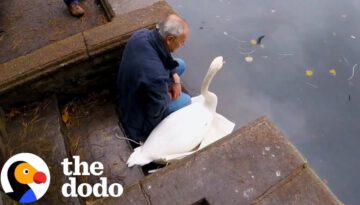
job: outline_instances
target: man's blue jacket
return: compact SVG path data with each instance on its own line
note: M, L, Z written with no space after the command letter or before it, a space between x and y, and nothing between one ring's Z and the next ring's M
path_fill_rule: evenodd
M165 116L165 112L170 101L168 93L169 84L171 83L171 77L175 70L178 64L172 57L161 38L157 30L141 29L133 34L125 47L119 69L117 79L117 102L121 117L121 120L126 133L131 139L138 141L142 141L146 139L150 133L155 127Z

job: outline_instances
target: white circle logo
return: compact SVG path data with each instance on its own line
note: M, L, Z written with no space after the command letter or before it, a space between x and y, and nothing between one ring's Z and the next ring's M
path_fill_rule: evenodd
M50 173L48 168L45 162L39 157L33 154L29 153L20 153L13 156L7 160L3 167L1 171L1 184L3 189L5 193L13 199L21 203L29 203L34 202L38 200L45 194L49 187L50 183Z

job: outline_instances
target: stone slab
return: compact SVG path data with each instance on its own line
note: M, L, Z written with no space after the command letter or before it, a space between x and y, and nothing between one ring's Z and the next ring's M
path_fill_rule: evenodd
M145 178L141 181L142 187L152 203L157 205L166 204L193 204L202 200L206 200L210 204L248 204L274 186L300 170L304 168L305 160L283 135L267 118L262 118L254 122L190 157L169 166Z
M164 1L160 1L142 9L137 10L115 17L112 22L70 37L47 46L36 50L31 53L9 61L0 65L0 98L0 104L7 106L15 104L24 104L38 99L42 97L55 94L61 96L76 93L79 89L80 92L106 86L113 87L113 84L109 85L115 77L116 65L121 57L121 51L127 40L135 30L144 27L154 27L156 22L164 18L169 14L174 12L168 4ZM112 79L107 81L104 78ZM42 84L47 86L37 86ZM22 94L27 92L27 96Z
M108 10L110 13L112 17L117 16L136 10L144 8L162 0L104 0L106 3Z
M51 180L49 190L36 204L79 204L78 199L70 198L63 198L61 191L61 187L67 180L63 173L61 162L64 158L67 158L67 153L63 137L61 133L59 119L59 112L58 105L55 98L47 99L39 103L34 103L25 107L19 108L15 108L5 111L5 119L3 119L6 123L6 137L3 132L1 136L4 146L0 148L3 149L6 155L5 160L18 153L27 152L35 154L42 158L47 164L50 170ZM1 165L5 162L0 162Z
M124 190L124 192L122 196L118 198L111 198L101 199L87 205L104 205L102 204L111 205L151 205L142 191L142 190L139 184L136 184Z
M86 50L86 46L82 34L78 34L73 36L57 42L50 45L37 50L27 55L17 58L13 60L0 65L0 72L2 73L0 76L0 94L10 88L54 71L60 68L65 67L69 64L80 61L84 61L88 59L88 56Z
M104 166L104 172L102 176L108 177L108 184L113 183L120 183L125 187L135 183L144 177L140 168L127 168L126 162L132 151L127 141L123 139L124 137L118 125L118 118L113 104L109 99L107 94L100 94L98 95L92 95L84 99L75 102L71 102L63 107L63 116L68 113L68 120L63 121L66 123L65 132L70 150L70 154L80 156L81 160L90 163L97 161L101 162ZM92 184L100 182L98 176L92 176L88 177L80 177L80 181Z
M155 3L150 6L140 9L121 15L115 17L112 22L106 24L92 29L90 29L84 32L84 35L89 53L92 57L107 50L112 49L118 47L126 42L133 32L141 28L146 27L154 27L156 23L163 19L170 14L174 12L170 6L164 1L160 1Z
M337 205L344 205L337 198L328 188L317 176L310 168L307 168L287 183L273 191L273 192L254 203L254 205L291 205L312 205L316 204Z
M81 4L86 11L85 15L81 18L73 18L68 11L66 6L62 0L31 0L31 3L23 0L0 0L0 6L1 10L0 17L0 64L11 60L15 58L29 53L35 50L83 31L103 24L107 22L104 12L100 5L97 4L97 1L91 0L81 1Z

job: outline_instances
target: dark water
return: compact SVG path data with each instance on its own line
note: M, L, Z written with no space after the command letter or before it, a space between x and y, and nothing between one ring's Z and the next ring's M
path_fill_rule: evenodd
M320 176L345 204L359 204L360 182L359 177L360 157L360 65L353 70L353 66L360 63L360 0L304 0L300 1L236 0L170 0L169 3L189 22L191 30L190 38L185 47L175 54L187 60L188 68L183 78L194 95L199 93L201 82L208 68L210 62L215 56L222 55L226 61L224 69L219 72L212 83L210 88L219 98L218 112L234 121L237 129L263 115L268 116L289 138L301 152ZM252 45L249 40L265 35L260 45ZM254 61L249 63L244 59L250 51ZM314 72L310 77L305 74L308 69ZM336 70L335 76L328 72L332 69Z

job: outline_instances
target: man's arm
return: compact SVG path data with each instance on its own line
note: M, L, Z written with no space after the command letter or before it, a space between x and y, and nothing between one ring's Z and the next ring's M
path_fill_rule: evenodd
M145 110L147 117L145 120L145 126L147 131L150 132L158 125L165 116L165 113L170 101L170 97L168 94L168 84L166 79L157 79L150 84L146 86L145 91L146 89L145 106Z

